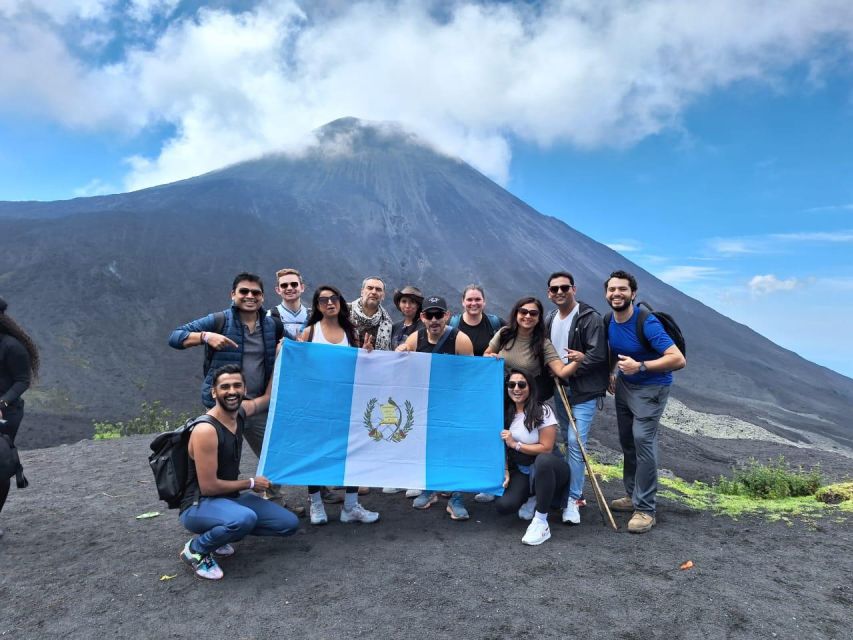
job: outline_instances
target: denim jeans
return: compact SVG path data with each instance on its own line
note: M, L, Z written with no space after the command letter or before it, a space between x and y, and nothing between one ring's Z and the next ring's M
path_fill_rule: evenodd
M577 499L581 497L583 490L585 478L585 467L575 433L571 427L563 404L559 394L555 394L554 403L556 414L562 435L567 445L567 453L566 457L570 472L569 492L568 497L572 499ZM586 446L589 431L596 412L597 404L597 399L593 399L574 405L569 398L571 408L577 428L581 438L581 443Z
M292 512L271 501L265 500L252 492L244 492L237 498L221 497L202 497L199 503L188 508L180 514L180 522L188 530L199 535L192 546L201 553L209 553L228 543L239 541L247 535L268 536L288 536L294 534L298 528L298 519Z

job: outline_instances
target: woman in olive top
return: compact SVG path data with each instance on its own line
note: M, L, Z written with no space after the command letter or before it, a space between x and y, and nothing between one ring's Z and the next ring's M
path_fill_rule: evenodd
M553 393L553 383L550 379L551 374L565 378L571 376L580 365L576 361L564 365L550 340L545 334L542 303L534 297L525 297L516 302L510 314L509 326L501 328L491 340L483 355L504 358L506 369L523 369L529 372L537 379L538 399L542 401L547 400Z
M4 434L13 443L24 414L24 402L20 397L29 387L32 380L37 376L40 361L37 347L28 334L6 313L7 303L0 297L0 434ZM0 512L5 504L10 487L10 478L0 478ZM0 528L0 538L4 534Z

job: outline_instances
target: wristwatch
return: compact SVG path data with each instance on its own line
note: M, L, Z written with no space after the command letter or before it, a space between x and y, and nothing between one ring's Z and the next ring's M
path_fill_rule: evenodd
M640 373L644 373L648 370L647 369L645 362L641 362L640 364L639 371Z

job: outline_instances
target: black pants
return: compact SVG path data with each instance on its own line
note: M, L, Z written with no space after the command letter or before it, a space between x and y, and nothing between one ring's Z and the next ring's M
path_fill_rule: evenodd
M0 425L0 432L9 436L13 443L24 414L23 405L13 405L3 410L3 419L6 420L6 425ZM0 478L0 513L6 501L11 485L11 478Z
M553 454L541 454L536 457L534 475L533 490L531 494L530 477L517 469L511 470L509 484L502 495L495 502L495 507L499 514L508 514L516 512L527 500L531 495L536 494L536 512L547 513L550 509L555 496L562 494L569 481L569 469L565 459Z

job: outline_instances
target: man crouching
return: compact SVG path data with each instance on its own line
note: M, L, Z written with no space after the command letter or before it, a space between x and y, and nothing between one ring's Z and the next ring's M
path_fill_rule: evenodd
M201 578L215 580L223 578L223 573L213 556L229 556L235 553L231 544L250 534L262 536L289 536L298 529L298 519L290 510L256 495L270 488L270 480L261 476L238 481L245 418L266 409L269 401L269 390L264 396L244 402L245 387L242 371L238 365L230 364L218 368L213 375L211 392L215 406L197 420L189 438L188 451L190 461L185 496L181 504L180 521L185 528L199 535L186 543L179 557Z

